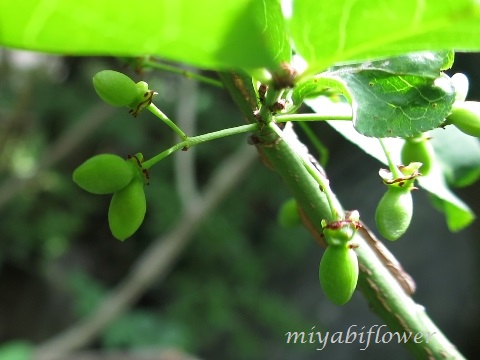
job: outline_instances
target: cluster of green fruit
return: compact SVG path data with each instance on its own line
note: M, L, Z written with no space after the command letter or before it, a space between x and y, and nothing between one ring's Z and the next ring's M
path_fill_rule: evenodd
M118 239L123 240L129 237L140 227L146 213L146 204L144 186L148 181L148 175L142 167L143 155L138 154L126 160L111 154L102 154L93 157L78 167L73 174L73 180L82 188L95 194L113 194L108 213L109 225L113 235ZM404 234L412 220L413 206L411 192L414 188L415 178L420 175L419 170L421 165L422 176L428 174L434 161L434 152L427 134L405 139L402 151L402 161L405 166L379 172L388 188L376 208L376 221L379 231L386 239L395 240ZM323 233L327 246L320 263L319 272L320 284L327 297L336 304L344 304L350 299L356 287L358 276L358 260L351 240L359 226L358 212L354 211L346 214L344 218L328 222L322 221ZM126 75L115 71L105 70L96 74L93 79L94 88L102 100L114 106L125 106L129 108L132 115L136 116L144 108L150 105L155 92L148 89L148 84L142 81L136 83ZM472 136L480 136L480 102L465 101L468 88L468 79L462 74L456 74L452 78L456 93L456 100L449 115L442 126L451 125ZM294 199L289 199L281 209L279 215L280 223L286 226L293 226L301 222L297 204Z
M108 213L108 220L110 229L114 237L123 241L137 231L144 219L146 211L146 200L143 186L148 182L148 172L142 168L143 156L140 152L134 156L129 156L126 160L116 155L110 154L102 154L94 156L83 163L73 172L73 180L80 188L95 194L113 194ZM132 115L137 116L140 111L151 103L153 97L156 93L148 88L148 83L141 81L137 83L122 73L110 70L105 70L97 73L93 78L93 83L95 90L101 99L112 106L125 106L129 108Z
M378 205L376 212L376 220L379 231L387 240L395 240L405 233L411 221L413 209L411 190L414 189L412 175L417 169L421 172L414 175L428 175L435 160L435 153L428 134L425 133L415 137L406 138L401 151L401 159L404 166L402 172L407 179L403 178L393 179L388 174L383 181L388 185L388 189ZM456 98L449 115L441 126L453 125L466 134L475 137L480 137L480 102L470 101L465 101L469 86L467 77L463 74L459 73L452 76L451 80L455 88ZM413 163L420 163L422 167L415 165Z
M108 214L108 220L110 229L114 237L123 241L137 231L144 219L146 211L146 200L144 190L144 186L148 181L148 176L142 166L143 157L140 153L125 160L117 155L109 154L102 154L94 156L87 160L76 169L73 174L73 181L80 187L85 190L94 194L113 194L110 204Z

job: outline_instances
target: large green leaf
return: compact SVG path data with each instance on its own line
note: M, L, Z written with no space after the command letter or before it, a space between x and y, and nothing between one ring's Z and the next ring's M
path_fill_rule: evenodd
M480 3L475 0L404 0L400 1L382 0L340 0L333 2L322 0L293 0L293 10L289 25L295 48L308 63L310 72L321 71L339 62L365 60L390 56L417 51L454 49L468 51L480 50Z
M290 59L290 48L279 3L275 0L238 0L234 1L208 0L197 2L186 0L157 0L148 2L108 0L57 1L25 0L20 2L0 1L0 44L5 46L57 53L81 55L113 55L128 56L157 55L166 59L187 63L204 68L255 68L264 67L275 68L282 61Z
M444 129L438 129L433 134L432 142L436 155L440 162L448 184L454 187L460 187L467 186L472 184L480 179L480 139L467 135L459 130L454 126L448 126Z
M330 88L344 95L352 105L354 125L357 131L367 136L378 137L403 137L414 136L435 128L444 122L445 117L450 113L451 107L455 99L454 89L450 80L446 75L441 75L440 70L450 65L453 54L446 52L438 53L425 52L401 56L384 60L333 68L298 85L293 91L292 99L295 104L304 98Z
M440 161L433 164L429 174L425 176L420 177L418 182L420 186L430 193L432 199L435 206L445 214L446 221L448 228L452 231L457 231L462 229L469 225L475 218L475 216L469 207L450 190L446 182L447 174L443 165L443 157ZM350 121L328 121L329 124L346 138L358 146L368 154L374 157L383 163L387 164L386 158L378 140L364 136L356 131ZM384 143L388 148L395 163L401 164L400 153L404 140L399 138L384 138ZM334 113L334 110L328 110L329 105L328 101L322 101L322 98L306 100L306 103L315 111L319 113L328 112ZM451 131L455 131L451 125L444 129L436 129L430 132L431 135L436 143L435 148L449 145L443 142L444 137L436 136L439 134L447 134ZM470 165L474 166L480 161L478 157L474 159L470 156ZM458 157L457 161L462 160ZM330 104L336 106L339 104ZM476 153L479 157L480 153Z

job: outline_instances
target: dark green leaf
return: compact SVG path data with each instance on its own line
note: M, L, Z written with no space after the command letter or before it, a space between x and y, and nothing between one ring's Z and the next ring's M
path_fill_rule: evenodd
M436 79L440 76L440 71L451 67L454 57L454 53L450 51L445 51L441 52L428 52L414 53L389 59L353 64L347 67L343 67L339 66L332 68L330 72L358 73L364 71L377 71L395 75L410 75ZM293 90L292 95L292 102L297 108L307 98L311 98L320 95L331 95L333 89L327 85L331 85L335 88L335 84L328 84L321 78L313 77L305 80L297 84ZM348 91L346 87L342 87L339 92Z
M334 2L311 0L294 0L290 29L295 48L308 64L310 73L321 71L339 62L367 60L426 50L452 50L475 51L480 49L480 4L474 0L448 0L444 1L430 0L419 1L413 0L398 1L378 0L341 0Z
M333 87L350 101L354 114L354 125L357 131L367 136L376 137L404 137L415 136L439 126L450 112L455 96L453 85L448 77L440 74L440 69L448 62L446 54L439 54L424 52L390 59L351 66L336 67L315 77L317 90L328 87Z

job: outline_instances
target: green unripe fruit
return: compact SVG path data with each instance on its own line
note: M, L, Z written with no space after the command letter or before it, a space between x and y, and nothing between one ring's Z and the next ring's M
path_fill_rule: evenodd
M138 88L135 82L123 73L111 70L104 70L97 73L93 78L93 83L95 90L101 99L107 103L114 106L126 106L132 108L136 106L138 95Z
M278 221L281 226L286 228L293 227L297 226L301 224L301 220L296 200L292 197L283 203L280 209L277 217Z
M346 245L342 246L328 246L322 257L319 268L319 276L320 284L326 296L335 304L342 305L349 301L352 296L357 284L358 278L358 260L355 252Z
M407 185L402 188L396 184L388 185L388 189L381 199L376 209L375 218L378 229L381 235L387 239L392 241L396 240L404 234L408 228L412 219L413 209L413 204L411 192L412 187Z
M337 220L333 221L322 220L321 224L322 224L323 233L325 241L328 245L337 246L345 246L354 236L358 229L361 225L359 219L360 216L357 210L347 211L344 219Z
M454 103L451 114L447 118L447 122L453 124L460 130L466 134L476 137L480 137L480 102L471 101L459 102Z
M408 138L406 139L401 151L401 157L403 165L407 165L413 162L421 162L422 164L420 171L422 175L426 175L430 172L431 166L433 162L434 156L434 149L427 137L421 136L420 137Z
M113 195L110 205L108 215L109 227L114 237L122 241L134 234L138 230L144 219L146 211L146 202L143 179L137 176L127 186Z
M113 193L122 189L128 185L134 176L134 168L131 163L116 155L110 154L99 154L87 160L76 169L73 174L73 180L78 186L87 191L96 194L106 194Z

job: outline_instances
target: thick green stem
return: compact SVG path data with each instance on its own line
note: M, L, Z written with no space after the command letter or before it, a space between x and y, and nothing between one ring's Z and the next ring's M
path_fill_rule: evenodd
M272 85L267 91L266 96L262 105L259 111L258 118L263 122L267 124L271 122L273 118L271 108L274 107L277 102L281 97L283 90L275 90Z
M297 152L297 156L298 155L305 168L312 177L317 183L322 192L324 193L329 205L331 218L329 220L337 221L342 219L344 214L343 210L340 205L334 194L330 189L329 180L315 168L310 159L306 156L301 155L308 155ZM275 123L270 123L269 126L286 144L292 151L295 147L295 145L291 143L288 137L284 136L282 132Z
M378 242L369 230L365 228L358 231L353 240L358 246L355 250L359 259L360 273L358 288L362 291L372 310L382 318L392 331L398 331L401 336L403 332L407 335L412 334L405 346L419 359L465 359L436 326L428 316L422 306L415 303L411 297L401 285L405 282L406 274L400 281L395 275L402 275L389 269L397 262L394 258L388 259L389 253L379 254L379 250L369 245ZM290 146L269 127L263 127L257 136L260 141L256 144L258 150L267 163L280 175L296 199L305 217L304 222L316 238L322 233L321 220L331 217L329 201L294 149ZM220 75L227 89L242 110L248 109L248 102L241 95L252 93L248 88L249 83L247 77L243 83L239 80L243 76L224 73ZM250 122L254 123L257 119L254 115L254 109L250 108L244 114ZM414 341L416 335L423 333L422 341Z

